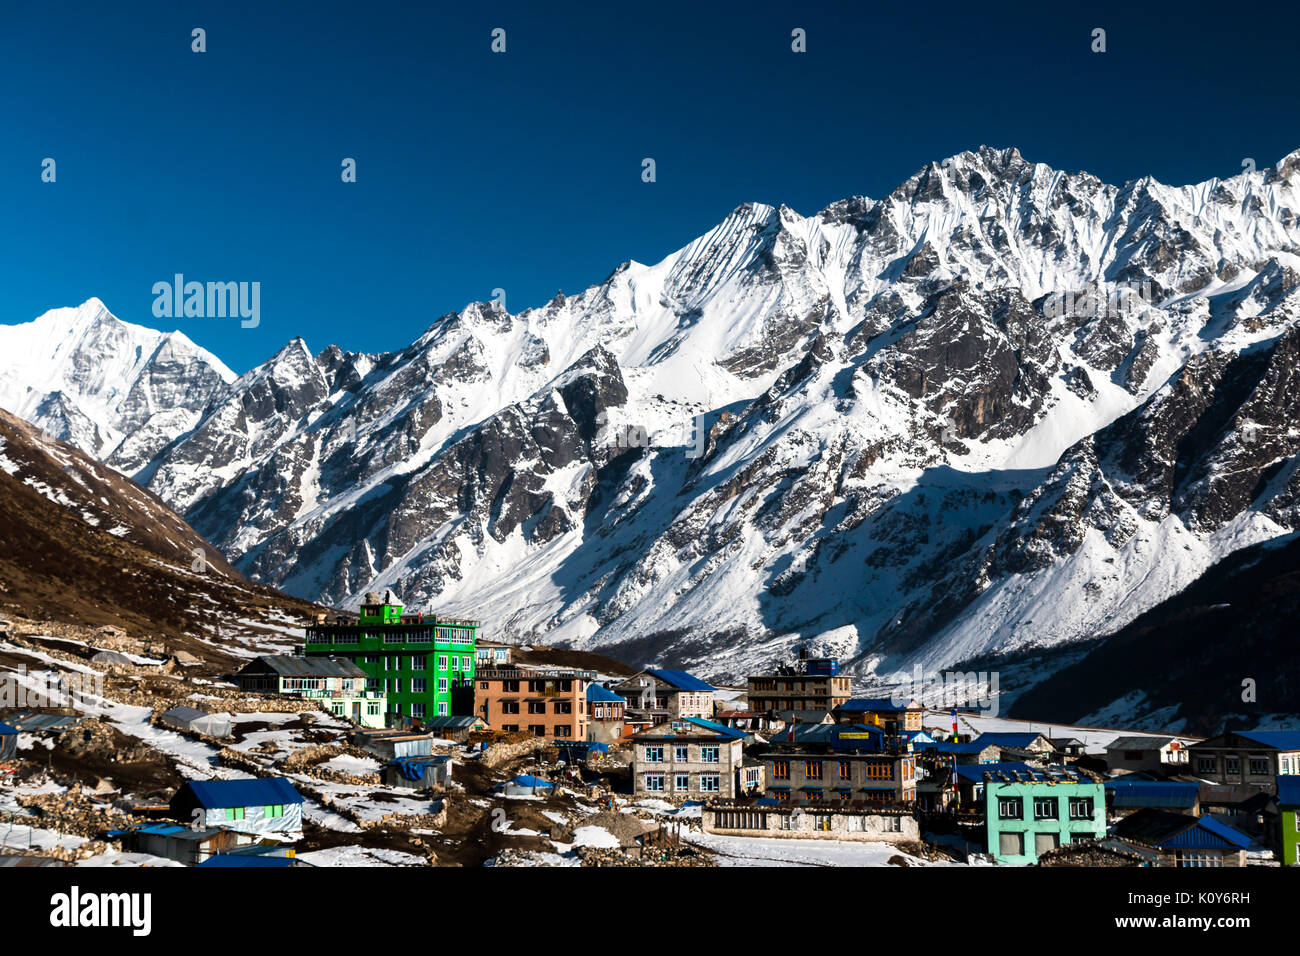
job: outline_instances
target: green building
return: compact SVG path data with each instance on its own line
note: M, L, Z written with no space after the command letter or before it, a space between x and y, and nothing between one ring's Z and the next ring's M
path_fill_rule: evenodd
M386 722L391 726L402 726L436 716L473 715L476 645L482 623L476 620L446 618L420 614L406 615L390 589L381 596L373 591L366 594L357 623L321 622L308 626L303 652L306 656L327 655L352 661L365 673L368 689L383 694L387 702Z
M1017 865L1036 863L1040 855L1076 839L1104 839L1106 832L1104 784L1075 770L1057 767L1033 768L1023 764L984 764L959 769L979 772L982 780L988 851L998 863Z
M1300 775L1280 775L1277 779L1278 813L1280 825L1280 839L1278 844L1279 862L1285 866L1300 865Z

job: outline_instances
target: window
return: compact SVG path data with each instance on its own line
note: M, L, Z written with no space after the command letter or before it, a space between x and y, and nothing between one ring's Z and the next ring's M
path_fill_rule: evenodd
M441 716L448 716L448 705L445 701L438 703L438 714ZM419 707L423 708L424 704L420 704Z
M536 737L546 737L546 729L544 724L534 724L529 726L529 732L533 734Z
M1059 798L1055 797L1034 797L1034 817L1037 820L1050 819L1056 819L1059 814Z
M677 774L674 778L674 784L675 790L681 792L690 790L690 778L689 774Z
M438 693L446 693L448 689L448 678L437 678Z
M999 834L999 851L1001 856L1020 856L1024 855L1024 834L1019 832L1013 833L1004 832Z
M418 702L412 705L412 716L419 718L423 718L426 714L426 703Z
M1060 834L1056 832L1040 832L1035 834L1035 852L1036 856L1040 856L1052 850L1057 849L1060 845Z
M647 745L644 749L644 758L646 762L653 763L659 763L664 761L664 748L660 745Z
M790 780L790 766L788 760L777 760L773 762L773 778L779 780Z
M674 762L687 762L689 759L689 747L685 745L676 745L674 748Z
M645 789L649 791L663 791L665 788L665 776L662 774L646 774L644 778L645 782Z
M718 763L720 760L720 749L716 746L703 746L700 748L701 762L708 763Z
M284 809L283 805L265 806L264 813L265 818L282 818L284 815Z
M809 780L822 780L822 765L821 761L816 761L810 760L805 762L805 778Z
M1198 757L1197 762L1197 771L1200 773L1211 774L1215 772L1216 768L1216 760L1211 757Z
M1225 774L1231 776L1237 776L1240 772L1240 758L1236 756L1229 756L1225 758Z
M852 778L852 765L851 761L847 761L841 760L838 766L838 779L842 781L850 781Z
M462 670L468 671L471 670L471 660L470 656L466 655L462 657Z
M528 712L531 714L546 714L546 705L544 701L530 701L528 704Z
M1265 757L1259 757L1253 756L1249 758L1249 771L1251 776L1265 776L1269 775L1269 760Z
M553 712L557 714L572 714L572 701L555 701L554 703Z
M519 725L515 724L503 724L502 727L503 732L512 733L519 731Z
M245 820L245 808L225 808L225 819L228 821Z
M394 693L402 693L403 685L402 679L398 678L393 680Z
M1023 819L1023 799L1020 797L1000 797L998 800L1000 819L1011 819L1018 820Z
M377 716L381 710L378 702L367 702L367 716Z
M412 659L412 670L426 670L427 658L424 656L414 656Z
M422 694L426 692L427 682L425 678L412 678L412 693Z
M1094 812L1094 802L1092 797L1071 797L1069 803L1070 819L1075 820L1092 819Z
M501 710L503 714L516 714L520 713L519 705L519 701L503 701L501 704Z
M437 666L439 671L443 671L447 670L448 662L448 658L446 654L440 654L438 657L438 662Z
M699 779L700 781L700 788L702 792L711 793L719 792L720 788L720 776L717 774L701 774Z

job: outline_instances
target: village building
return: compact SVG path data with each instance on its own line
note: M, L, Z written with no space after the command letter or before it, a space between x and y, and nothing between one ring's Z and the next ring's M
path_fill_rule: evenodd
M191 866L198 865L213 856L257 844L257 838L253 835L226 828L194 827L171 823L157 823L109 832L108 837L120 839L127 851L145 853Z
M844 841L898 843L916 841L921 837L918 821L907 809L899 807L798 806L780 803L771 799L710 800L702 810L702 825L705 832L723 835L778 838L826 839Z
M512 733L523 732L533 736L571 740L586 740L588 734L587 687L596 679L595 671L515 666L482 668L478 674L476 696L477 712L493 730Z
M587 686L587 699L589 722L587 740L609 744L617 743L625 734L625 714L627 702L623 697L599 684L594 682Z
M1246 784L1265 791L1275 792L1278 776L1300 774L1300 731L1251 731L1247 732L1229 732L1190 745L1190 772L1211 782L1223 784Z
M646 669L610 688L625 700L627 710L648 714L656 724L668 720L695 717L712 720L714 712L714 686L684 671L660 669Z
M767 734L776 730L780 723L773 715L768 712L745 710L723 710L718 712L715 718L717 722L737 730L742 730L750 734Z
M1037 763L1046 763L1054 757L1055 751L1049 739L1043 734L1032 732L985 732L971 742L982 747L996 746L1000 750L1000 761L1027 761Z
M899 703L890 698L851 698L834 709L835 722L850 724L868 724L880 727L888 735L899 735L922 731L923 707L917 700L911 699Z
M764 766L766 795L784 804L811 805L838 804L910 804L916 800L917 770L914 754L887 750L885 733L874 725L794 725L787 731L776 734L769 742L771 750L757 756Z
M833 725L835 721L831 712L822 710L783 710L770 712L771 718L771 726L779 732L792 726L801 725Z
M287 779L281 777L225 780L186 781L172 798L170 806L174 819L183 823L202 828L224 828L250 834L293 833L301 831L303 798Z
M476 644L476 659L479 666L503 666L513 662L515 645L489 640L479 640Z
M1126 816L1142 809L1153 808L1199 815L1201 807L1199 799L1200 785L1195 782L1184 782L1137 779L1130 776L1105 782L1109 815L1116 817Z
M1188 750L1185 742L1173 737L1145 736L1118 736L1105 747L1107 767L1111 774L1166 771L1172 773L1185 772L1188 766Z
M1086 744L1077 737L1049 737L1048 739L1056 753L1063 758L1077 758L1086 756Z
M479 715L448 715L428 717L419 723L420 729L436 738L463 744L467 742L471 734L488 730L488 724Z
M453 762L449 756L440 755L398 757L385 766L384 773L385 783L391 787L407 789L421 789L444 788L451 782Z
M810 658L803 651L794 664L778 667L774 673L749 677L747 681L747 705L751 711L811 711L832 712L851 698L850 678L839 674L838 661L833 658Z
M302 654L309 658L319 656L348 659L365 673L367 690L382 694L386 704L385 723L390 726L402 726L434 716L473 714L477 640L482 626L480 621L419 614L403 615L403 607L390 589L382 594L367 592L357 622L317 622L307 627Z
M639 797L653 796L671 800L700 800L716 797L732 798L737 794L742 766L744 733L698 717L663 722L633 736L632 778L634 794Z
M971 770L984 770L983 791L988 853L1000 864L1022 865L1036 863L1040 856L1076 839L1103 839L1106 833L1105 795L1102 783L1074 769L1059 767L990 772L985 768L975 767Z
M1114 828L1114 836L1126 848L1145 857L1152 865L1164 867L1245 867L1249 837L1209 816L1198 817L1156 809L1143 809L1120 821Z
M1277 785L1278 821L1279 833L1277 844L1278 861L1284 866L1293 866L1300 865L1300 775L1289 775L1278 778Z
M383 691L367 690L367 673L349 660L324 656L300 657L281 655L264 655L254 659L238 672L236 680L241 690L258 693L278 694L316 701L327 711L366 727L384 727L387 709Z
M357 747L386 761L409 757L430 755L436 742L443 742L446 738L429 732L413 732L391 728L387 729L361 729L354 732L351 737L351 742Z

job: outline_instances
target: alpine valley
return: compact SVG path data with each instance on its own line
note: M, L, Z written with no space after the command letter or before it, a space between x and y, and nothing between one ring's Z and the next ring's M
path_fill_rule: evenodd
M401 352L312 351L300 337L241 377L186 338L120 322L98 299L0 329L0 405L134 480L171 508L252 580L327 606L353 606L364 591L391 586L413 607L485 618L487 633L738 678L799 646L839 657L864 682L982 660L1055 660L1057 669L1179 594L1233 553L1286 540L1300 524L1300 150L1269 168L1176 188L1145 178L1118 186L1026 161L1017 150L980 148L925 167L883 199L847 198L811 216L750 202L656 265L623 262L600 284L514 315L484 302L441 317Z

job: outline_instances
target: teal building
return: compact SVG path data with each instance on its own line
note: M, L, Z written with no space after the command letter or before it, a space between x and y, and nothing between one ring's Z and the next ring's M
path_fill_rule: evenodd
M999 864L1022 865L1036 863L1041 855L1062 845L1082 839L1103 839L1106 834L1106 803L1103 783L1077 770L1060 767L1034 768L1024 764L983 764L958 769L979 774L986 822L988 852Z

